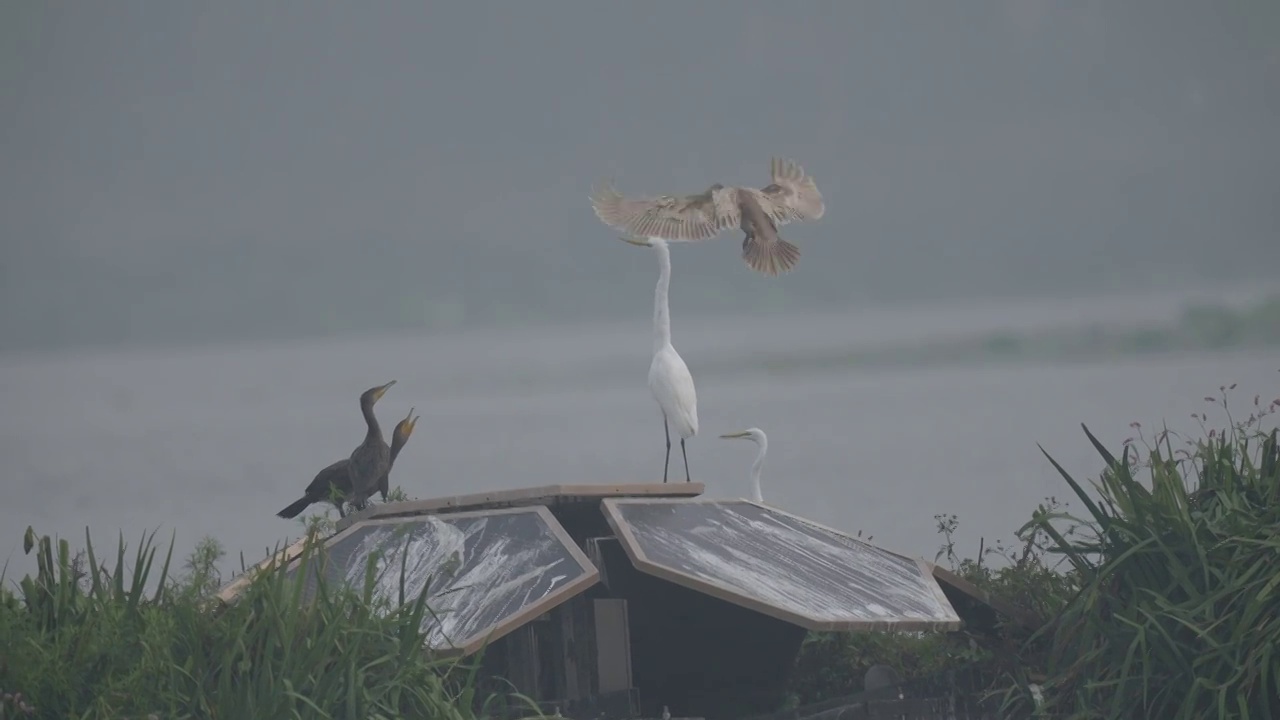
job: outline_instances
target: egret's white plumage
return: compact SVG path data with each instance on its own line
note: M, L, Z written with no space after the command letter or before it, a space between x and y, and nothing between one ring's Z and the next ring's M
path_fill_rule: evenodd
M648 376L649 388L663 415L666 438L666 460L664 464L664 483L667 479L671 444L670 429L673 424L679 437L686 470L686 480L690 482L685 440L696 435L698 430L697 403L693 379L687 366L672 344L668 296L671 270L670 253L667 241L659 237L644 238L621 238L628 243L655 248L660 272L655 291L654 320L654 353Z
M761 473L767 450L767 435L758 428L753 427L746 430L722 435L720 437L726 439L738 438L752 440L758 447L758 451L751 468L751 474L752 500L756 502L763 502L761 487Z

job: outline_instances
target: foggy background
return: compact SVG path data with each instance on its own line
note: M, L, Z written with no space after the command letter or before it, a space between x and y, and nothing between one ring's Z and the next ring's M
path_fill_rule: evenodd
M621 248L586 203L591 183L612 176L623 193L650 194L697 192L714 182L766 185L770 154L792 156L814 175L829 204L821 222L783 228L804 253L795 275L755 278L738 260L733 235L678 253L675 290L679 316L985 296L1071 295L1274 276L1280 257L1280 9L1261 0L1217 3L1014 0L955 4L883 2L424 3L248 2L161 4L124 0L110 3L17 3L4 6L0 71L0 216L5 240L0 337L7 348L113 343L238 340L352 331L633 317L638 299L615 292L619 282L653 275L653 267Z
M714 436L755 424L771 433L765 499L847 530L870 526L894 548L933 557L932 513L959 512L964 531L1010 533L1044 495L1065 491L1034 446L1049 442L1084 475L1099 468L1078 427L1083 420L1118 444L1132 421L1187 417L1219 383L1238 381L1265 395L1276 388L1275 353L1109 360L1063 368L1048 360L1020 368L790 370L750 364L784 349L794 359L895 339L1038 328L1052 321L1176 318L1188 301L1280 288L1280 8L1262 0L878 2L391 3L289 2L148 3L120 0L108 3L8 3L0 7L0 448L6 460L0 550L16 547L25 524L75 537L91 522L105 541L149 527L178 528L181 551L205 532L252 556L299 526L274 517L324 465L348 454L363 434L355 399L366 386L400 380L377 408L387 430L415 404L424 418L391 479L417 496L566 482L632 482L653 478L663 452L656 408L645 387L655 261L595 219L587 199L592 184L611 177L626 195L700 192L712 183L767 185L770 155L793 158L815 177L828 205L824 219L781 228L803 251L795 273L771 279L751 272L739 258L740 232L673 249L672 311L675 341L697 380L703 429L688 448L695 478L720 494L741 495L753 449Z

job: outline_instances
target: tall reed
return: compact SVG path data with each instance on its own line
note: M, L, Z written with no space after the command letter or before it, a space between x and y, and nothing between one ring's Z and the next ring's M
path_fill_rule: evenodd
M257 575L233 604L221 606L211 593L209 545L196 554L193 571L184 579L171 574L172 541L158 566L154 534L144 535L126 567L126 543L120 538L113 567L98 557L86 532L84 554L73 556L68 541L39 537L28 527L23 550L36 553L38 573L0 591L0 688L17 692L44 717L75 718L432 718L469 720L496 712L498 696L476 698L477 660L448 660L426 650L421 626L427 607L427 590L394 606L375 601L371 581L358 588L328 586L322 573L267 572ZM305 566L317 557L313 542L298 561Z
M1280 718L1280 479L1276 429L1262 430L1262 420L1280 406L1280 399L1266 406L1256 397L1252 414L1243 422L1233 422L1224 396L1205 398L1227 410L1228 424L1176 449L1166 427L1142 455L1136 443L1127 442L1117 458L1084 426L1084 432L1106 465L1091 493L1052 458L1045 454L1088 511L1082 518L1041 510L1028 525L1043 529L1080 576L1080 589L1039 635L1049 646L1040 713L1057 718L1157 718L1175 720L1209 717ZM1076 525L1074 534L1062 531L1062 520ZM1024 699L1034 689L1023 679Z

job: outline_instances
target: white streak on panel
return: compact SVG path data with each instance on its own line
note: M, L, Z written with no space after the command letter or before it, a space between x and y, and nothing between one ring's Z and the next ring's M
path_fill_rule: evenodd
M631 528L644 554L652 561L724 587L743 596L818 621L954 620L954 611L939 600L915 562L796 519L739 501L719 503L681 503L623 504L618 506Z
M363 537L346 562L344 581L357 588L362 586L368 559L376 550L382 553L378 560L375 596L395 603L399 598L400 565L404 558L406 600L416 598L430 582L428 599L429 613L422 626L432 647L447 647L489 630L492 626L552 592L559 582L573 576L561 570L551 577L546 577L570 558L560 540L539 520L539 534L532 542L496 532L490 523L495 517L450 518L432 515L402 523L375 526ZM445 572L452 556L459 560L451 575ZM573 562L565 570L578 569Z

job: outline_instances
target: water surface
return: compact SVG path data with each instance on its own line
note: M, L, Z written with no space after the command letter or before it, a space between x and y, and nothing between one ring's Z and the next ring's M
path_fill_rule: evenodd
M185 553L203 535L217 536L232 554L259 560L267 546L299 536L300 524L275 517L324 466L348 454L364 434L356 399L361 390L394 378L399 382L376 407L387 429L415 405L422 418L391 479L415 498L556 483L607 483L660 481L664 451L661 419L645 385L650 349L648 317L643 314L632 324L172 350L118 351L0 358L0 450L6 460L0 516L0 556L22 571L21 534L27 525L79 541L87 524L99 544L113 544L118 530L134 541L145 527L177 532L178 552ZM871 371L839 367L811 373L770 374L751 359L759 347L796 354L865 343L1023 326L1089 316L1089 306L1059 304L1047 309L1026 304L1005 310L895 311L721 320L675 318L675 340L697 380L701 431L688 445L692 474L715 496L744 497L755 446L715 435L756 425L769 433L770 449L763 482L766 501L837 528L868 533L887 549L932 558L939 544L933 514L959 514L963 551L975 550L979 535L1008 537L1046 495L1066 496L1068 490L1036 448L1040 442L1072 472L1095 474L1100 463L1080 429L1081 421L1114 446L1131 434L1130 421L1194 430L1189 414L1207 408L1204 395L1235 381L1242 406L1256 393L1280 395L1280 359L1275 352L1168 356L1094 364L1016 364ZM1168 304L1128 305L1138 316L1171 314ZM672 456L672 481L685 479L677 444ZM700 361L718 370L701 374Z

